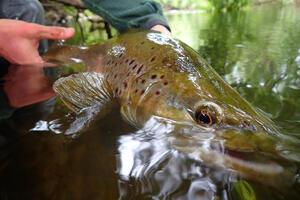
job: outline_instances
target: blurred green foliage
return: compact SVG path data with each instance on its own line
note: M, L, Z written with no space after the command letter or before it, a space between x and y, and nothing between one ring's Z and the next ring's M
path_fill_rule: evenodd
M248 4L250 0L208 0L211 4L214 9L222 11L221 10L231 11L229 10L237 10L244 7Z
M239 10L247 6L248 5L258 5L268 3L274 3L285 4L292 3L295 1L293 0L155 0L161 3L165 9L170 10L183 10L181 9L190 10L209 10L226 11Z
M80 12L75 8L71 6L64 6L64 12L67 16L64 22L66 26L70 27L74 27L76 32L75 36L65 42L68 44L85 45L92 45L98 43L104 42L108 37L106 32L104 28L104 23L102 19L98 16L94 14L89 10L86 9ZM112 27L110 27L114 35L118 32Z

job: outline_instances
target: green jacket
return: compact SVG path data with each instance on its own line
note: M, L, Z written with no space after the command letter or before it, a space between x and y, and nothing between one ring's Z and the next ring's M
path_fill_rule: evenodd
M99 15L106 21L110 24L120 32L124 32L130 28L138 28L149 29L155 25L162 25L166 27L170 30L166 19L163 15L162 9L159 3L149 0L82 0L87 8L94 12L94 13Z

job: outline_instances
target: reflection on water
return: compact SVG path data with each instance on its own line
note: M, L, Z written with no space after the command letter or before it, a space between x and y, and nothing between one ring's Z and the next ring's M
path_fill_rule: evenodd
M292 152L299 152L299 144L295 145L280 158L271 153L255 151L251 152L241 152L224 149L223 140L211 140L215 137L210 133L203 133L199 136L189 128L186 134L173 134L171 124L150 124L151 131L146 127L138 131L131 127L121 119L117 107L113 108L109 115L92 123L76 140L61 135L75 119L59 101L53 98L52 83L60 76L73 73L73 69L45 68L33 66L11 66L1 78L0 155L1 162L0 173L0 199L180 199L296 199L299 195L299 163L295 162L300 156ZM243 13L175 15L169 16L175 35L199 50L224 78L256 106L269 113L281 128L282 133L300 138L300 111L298 102L300 91L299 75L300 65L300 11L295 8L259 7ZM233 170L227 169L228 165L238 165L240 170L248 170L252 167L251 163L256 163L253 173L245 177ZM220 157L210 152L222 152L231 157ZM271 175L265 174L268 170Z

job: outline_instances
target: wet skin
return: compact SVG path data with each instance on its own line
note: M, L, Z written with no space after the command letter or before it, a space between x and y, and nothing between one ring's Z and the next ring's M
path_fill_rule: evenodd
M214 140L222 140L228 150L240 152L260 152L267 153L280 157L280 153L276 149L279 134L272 122L262 113L253 107L232 88L203 60L199 54L185 44L168 36L153 32L133 32L112 39L101 45L97 45L85 48L71 47L60 47L51 51L43 57L46 61L53 62L67 63L77 61L83 62L86 66L88 72L71 76L60 80L55 84L54 89L70 109L76 112L96 104L100 107L114 99L120 104L122 116L133 125L140 128L153 117L157 117L166 123L172 123L174 128L173 133L178 130L197 129L191 135L185 131L183 135L174 133L177 143L186 139L203 140L202 133L214 133ZM222 160L222 165L238 171L247 177L253 178L265 173L265 177L281 174L282 168L277 165L250 165L246 162L226 155L222 157L219 153L213 151L208 153L202 154L201 159L211 162L211 157L217 158L213 161ZM173 143L173 147L184 152L189 152L188 146L183 147Z

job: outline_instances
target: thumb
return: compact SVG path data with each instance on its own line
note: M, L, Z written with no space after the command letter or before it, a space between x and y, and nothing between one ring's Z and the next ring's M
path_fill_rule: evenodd
M52 39L54 40L67 39L73 36L75 32L73 28L54 27L49 26L40 26L41 28L38 32L39 38L42 39Z

